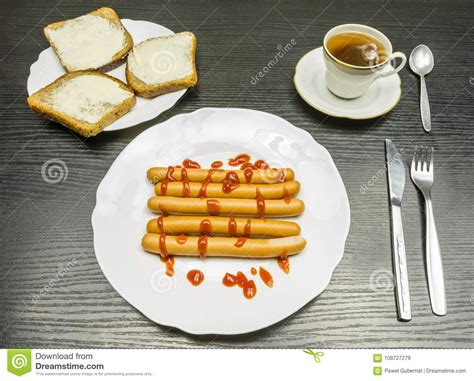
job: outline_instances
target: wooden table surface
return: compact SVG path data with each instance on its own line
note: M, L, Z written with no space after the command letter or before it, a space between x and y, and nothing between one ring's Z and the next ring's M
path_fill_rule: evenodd
M471 198L474 184L473 126L474 56L473 2L467 0L424 2L420 0L402 1L199 1L111 1L13 1L1 4L0 21L1 48L0 145L1 184L0 347L310 347L341 348L385 347L417 347L474 348L474 204ZM332 154L347 189L351 207L351 226L343 259L335 271L331 283L321 295L292 316L275 325L252 334L231 337L215 336L197 337L153 323L122 299L103 276L94 254L91 221L97 186L120 151L143 130L172 116L209 106L250 108L273 113L306 130ZM112 6L122 18L153 21L176 31L189 30L197 34L199 83L173 109L142 125L85 139L35 114L26 107L26 85L30 66L48 45L41 28L51 22L78 16L104 5ZM292 80L295 64L304 53L320 45L326 30L343 23L365 23L382 30L391 40L395 49L408 53L421 42L432 48L436 64L427 80L434 129L430 135L423 132L419 115L418 80L407 68L401 72L403 95L397 107L383 118L355 122L328 117L312 109L297 95ZM431 313L424 271L421 199L411 181L406 182L403 215L414 319L408 323L397 322L392 288L386 284L391 270L390 230L384 158L384 138L391 138L400 148L407 164L417 143L435 147L434 207L445 270L449 314L441 318ZM41 171L49 160L63 160L68 173L58 184L44 182ZM293 38L296 44L256 85L250 80Z

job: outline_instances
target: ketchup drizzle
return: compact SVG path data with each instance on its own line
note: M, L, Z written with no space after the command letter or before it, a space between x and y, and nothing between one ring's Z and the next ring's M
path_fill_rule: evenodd
M259 267L259 274L261 279L265 284L267 286L270 288L272 288L274 283L272 275L264 268L263 267Z
M214 199L209 199L211 200L207 200L207 211L209 215L214 215L212 216L218 215L220 214L221 206L219 201Z
M254 163L254 167L257 169L270 169L270 166L263 160L258 160Z
M200 234L203 235L211 235L212 231L212 224L210 220L209 219L205 219L201 221L200 226Z
M228 231L230 236L233 237L237 235L237 224L235 218L231 217L230 218L228 224Z
M256 191L256 201L257 211L261 218L264 218L265 216L265 200L263 196L261 194L259 188L257 188Z
M165 233L161 233L159 239L159 244L160 256L163 257L168 257L169 254L168 253L166 245L166 235Z
M157 221L158 229L159 233L163 233L163 221L164 215L160 215L157 219Z
M245 237L239 237L234 245L234 246L239 248L243 246L247 240L247 238Z
M222 190L225 193L229 193L240 186L240 182L237 173L234 171L229 171L226 175L223 181Z
M198 248L199 256L201 259L205 259L207 256L207 246L208 236L204 235L202 235L198 238L198 242L197 244Z
M238 155L234 158L229 159L228 164L231 166L238 166L245 163L249 162L251 158L250 155L246 154L242 154Z
M201 167L199 163L190 159L185 159L182 163L182 164L184 168L196 169L200 169Z
M166 275L170 276L170 277L174 275L174 265L175 261L173 256L171 255L169 255L165 257L160 257L161 262L165 263L166 269L165 271Z
M245 168L244 171L244 176L247 183L251 183L252 175L253 177L253 172L252 168Z
M183 184L183 196L186 197L190 197L190 187L189 180L186 169L184 168L182 168L181 173L181 177Z
M235 275L228 273L225 274L222 281L226 287L233 287L237 285L240 288L242 288L244 297L248 299L252 299L256 295L257 291L256 286L253 280L248 280L244 273L240 271Z
M289 259L286 252L283 252L281 256L277 259L277 262L280 268L287 274L288 274L290 270L290 266Z
M249 237L251 233L251 219L247 219L247 221L244 227L243 235L247 237Z
M174 181L173 174L175 169L173 166L169 166L165 177L162 181L160 187L161 195L165 196L167 191L167 189L169 182Z
M221 167L223 166L223 162L221 161L215 161L211 164L211 168L212 168L216 169Z

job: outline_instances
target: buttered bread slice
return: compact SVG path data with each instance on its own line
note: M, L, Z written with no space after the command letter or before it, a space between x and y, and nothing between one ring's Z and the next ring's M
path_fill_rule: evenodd
M80 70L91 70L106 69L121 61L128 53L133 46L132 38L122 24L120 19L113 9L104 7L86 15L76 18L51 24L44 28L44 33L50 44L56 53L63 67L69 72Z
M195 62L196 39L193 33L189 32L183 32L168 36L151 38L136 45L129 54L127 60L126 76L128 83L138 95L146 98L150 98L167 93L191 87L197 84L197 74Z
M64 75L49 85L30 96L27 101L30 108L50 119L58 122L73 130L79 134L86 137L96 135L107 126L131 110L136 103L136 99L132 89L119 80L108 75L92 71L77 71Z

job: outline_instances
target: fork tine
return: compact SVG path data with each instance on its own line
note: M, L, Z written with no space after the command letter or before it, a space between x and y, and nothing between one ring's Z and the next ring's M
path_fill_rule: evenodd
M423 150L423 146L420 146L420 147L417 153L417 171L422 171L422 166L423 162L422 159Z
M420 171L424 171L425 157L424 152L425 154L424 147L425 146L421 146L420 153L420 159L419 157L420 163Z
M428 172L433 173L433 169L434 161L433 163L434 153L434 149L432 146L431 148L429 163Z
M423 162L422 167L422 171L427 172L428 170L428 147L424 145L423 150L422 158Z

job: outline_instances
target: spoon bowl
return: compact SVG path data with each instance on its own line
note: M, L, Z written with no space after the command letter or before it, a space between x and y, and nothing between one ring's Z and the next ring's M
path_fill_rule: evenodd
M423 76L427 75L432 71L434 64L434 58L432 52L426 45L422 44L414 48L410 56L409 61L409 65L412 71L417 74Z

